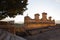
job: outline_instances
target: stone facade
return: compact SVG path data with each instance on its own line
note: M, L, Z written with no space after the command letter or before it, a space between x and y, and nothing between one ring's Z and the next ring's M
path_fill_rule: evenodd
M45 27L50 26L55 26L55 20L50 19L52 18L50 15L50 18L49 16L47 20L47 13L43 12L42 14L42 18L39 19L40 14L39 16L38 12L36 15L35 13L35 18L33 19L31 19L28 15L24 17L24 25L26 29L32 29Z
M3 21L0 21L0 29L2 29L14 34L16 33L16 30L15 25L11 25L11 23Z

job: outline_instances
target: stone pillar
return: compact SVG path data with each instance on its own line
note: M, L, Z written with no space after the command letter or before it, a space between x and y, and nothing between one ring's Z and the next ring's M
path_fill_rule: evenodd
M42 20L47 20L47 13L43 12L42 15Z
M51 22L51 18L52 18L50 15L49 19Z
M37 13L36 15L35 13L35 20L39 20L39 16L41 16Z

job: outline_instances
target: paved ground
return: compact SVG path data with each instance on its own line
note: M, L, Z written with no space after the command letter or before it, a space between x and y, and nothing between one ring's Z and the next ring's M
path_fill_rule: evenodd
M0 29L0 40L27 40L25 39L29 40L60 40L60 29L56 29L47 31L33 36L27 36L26 39L22 38L23 37L19 37L10 33L9 33L6 31Z
M28 40L60 40L60 29L55 29L53 30L52 30L42 33L32 36L28 36L27 39Z
M8 32L1 29L0 30L0 40L27 40L21 37L19 37Z

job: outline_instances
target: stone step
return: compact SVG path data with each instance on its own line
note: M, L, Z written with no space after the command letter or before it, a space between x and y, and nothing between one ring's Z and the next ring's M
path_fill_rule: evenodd
M15 35L16 34L12 34L6 31L2 30L0 30L0 40L27 40L23 38Z

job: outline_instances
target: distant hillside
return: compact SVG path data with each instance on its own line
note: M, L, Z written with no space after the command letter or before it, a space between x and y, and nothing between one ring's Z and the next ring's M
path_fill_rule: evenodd
M15 23L14 25L17 27L21 27L25 25L23 24L19 24Z
M57 27L60 27L60 24L56 24Z

